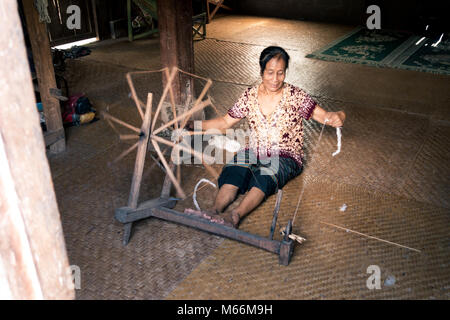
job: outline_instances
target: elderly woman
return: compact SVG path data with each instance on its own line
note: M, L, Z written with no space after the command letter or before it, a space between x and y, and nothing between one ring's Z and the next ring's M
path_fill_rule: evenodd
M303 130L302 119L308 120L311 118L321 123L336 127L341 127L345 119L344 111L334 112L328 112L323 109L303 90L293 85L284 82L289 62L289 56L285 50L279 47L272 46L263 50L259 60L262 80L260 84L246 90L226 115L202 122L202 130L215 129L223 131L239 122L242 118L247 118L251 132L250 141L244 152L238 153L232 162L225 165L218 180L219 190L215 200L213 212L235 227L239 225L240 220L258 206L264 199L273 194L290 180L300 174L302 170L303 147ZM227 214L222 213L236 199L238 192L245 195L238 207Z

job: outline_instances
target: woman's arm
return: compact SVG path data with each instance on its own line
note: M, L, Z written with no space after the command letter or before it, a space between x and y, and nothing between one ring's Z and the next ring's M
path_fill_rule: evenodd
M230 128L231 127L240 121L241 119L232 117L228 114L223 115L225 116L218 117L210 120L206 120L202 121L202 125L201 129L202 131L206 131L210 129L215 129L219 130L224 133L226 129Z
M335 127L342 127L344 123L346 116L345 112L341 111L335 112L328 112L324 110L324 109L317 105L316 106L312 114L312 118L320 123L324 124L326 120L328 120L325 124Z

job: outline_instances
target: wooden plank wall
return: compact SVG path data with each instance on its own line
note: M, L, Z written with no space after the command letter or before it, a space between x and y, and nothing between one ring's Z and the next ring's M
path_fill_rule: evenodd
M61 222L46 154L44 141L37 111L21 25L16 0L1 0L0 5L0 56L0 100L2 104L0 111L0 281L0 299L74 299L74 289L66 251Z

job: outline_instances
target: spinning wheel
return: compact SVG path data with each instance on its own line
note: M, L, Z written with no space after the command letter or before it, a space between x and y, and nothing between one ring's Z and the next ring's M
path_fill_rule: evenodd
M212 163L214 159L194 150L190 147L182 144L184 135L205 134L201 131L190 132L182 130L186 125L189 118L195 113L210 105L214 108L210 97L203 100L212 83L211 79L206 79L185 72L177 68L173 68L170 72L168 68L157 71L132 72L127 74L127 80L131 90L131 95L135 103L142 121L141 129L105 113L104 117L114 130L118 132L122 140L133 139L137 140L131 147L123 152L115 161L119 160L137 148L137 153L131 187L127 206L115 209L115 218L124 225L123 245L128 244L131 235L132 223L143 218L153 217L177 223L245 243L274 253L278 255L280 264L288 265L293 251L294 243L292 239L292 224L290 220L284 231L284 238L279 241L273 239L282 194L282 190L279 190L269 238L253 234L224 225L217 224L201 216L189 214L189 210L182 212L172 210L178 199L170 197L170 189L172 184L175 186L178 196L183 199L187 197L181 186L180 180L181 174L180 162L176 163L177 167L176 178L173 172L175 164L171 159L169 164L163 153L170 149L178 148L200 159L206 169L217 179L219 174L204 161ZM138 204L139 193L147 150L150 142L167 172L160 197ZM191 109L177 116L175 100L172 84L177 73L183 73L190 76L206 80L206 83ZM166 77L166 84L163 90L162 95L155 112L152 112L152 93L148 93L144 111L144 103L138 99L131 77L132 74L162 72ZM168 94L174 119L169 120L157 127L157 120L161 113L161 109ZM114 122L134 132L134 134L121 135L114 127ZM178 134L172 137L173 142L160 135L164 130L171 128ZM167 148L163 152L159 144L164 144Z
M176 178L173 171L175 166L173 161L168 162L164 155L170 148L175 148L180 149L200 159L203 165L214 178L218 178L218 173L204 161L212 163L214 158L204 155L181 143L185 135L203 134L203 131L190 132L182 130L186 125L190 117L197 112L212 104L211 97L203 100L212 83L210 79L203 78L183 71L175 67L169 72L168 68L155 71L145 71L131 72L126 75L127 81L131 90L131 94L142 121L141 128L138 128L115 117L105 112L102 114L113 129L118 133L121 140L136 140L135 143L121 154L114 161L118 161L136 149L137 153L129 198L127 207L135 210L138 206L138 201L146 155L150 143L158 156L159 160L165 168L166 176L163 189L161 196L157 201L159 205L165 204L169 207L173 202L170 197L170 188L172 183L177 191L177 196L182 199L186 198L186 194L181 186L181 163L177 162ZM177 73L181 73L207 81L198 97L193 104L192 108L177 116L175 100L172 84ZM166 76L166 84L163 91L155 112L152 112L153 93L148 93L146 105L138 98L131 76L136 74L161 72ZM167 122L158 127L156 126L158 118L161 114L161 110L167 95L169 95L173 118ZM173 129L179 134L175 136L175 141L169 140L160 135L165 129ZM124 135L119 133L114 126L113 122L122 126L134 132L134 134L128 134ZM131 231L131 223L125 224L124 244L128 243ZM164 144L166 147L164 153L161 149L159 144ZM189 96L188 102L192 99Z

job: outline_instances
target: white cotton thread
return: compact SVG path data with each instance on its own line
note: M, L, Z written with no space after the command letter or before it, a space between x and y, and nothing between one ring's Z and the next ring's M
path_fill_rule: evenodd
M240 143L238 141L234 140L222 135L216 135L211 138L208 142L208 144L220 149L224 149L229 152L237 152L241 147Z
M342 139L341 127L337 127L336 129L337 141L337 149L332 155L333 157L340 153L341 149L341 137Z
M322 127L318 140L315 147L314 148L311 162L313 162L314 158L314 156L322 138L322 136L324 129L326 125L330 120L327 118L325 118ZM302 187L300 193L297 204L294 214L292 222L292 226L294 226L295 220L299 207L303 194L305 188L306 182L305 182ZM336 128L337 136L337 144L338 149L332 154L333 156L337 155L340 151L341 147L341 138L342 136L341 131L341 127L337 127L339 128ZM346 208L346 206L345 205L344 212ZM339 208L342 209L343 207Z
M327 117L324 121L318 140L313 150L313 153L311 157L312 164L315 157L315 154L322 138L322 137L326 124L329 120ZM294 225L296 217L303 195L306 184L306 180L305 182L302 186L300 193L295 211L293 216L292 223L292 228Z
M195 206L198 211L202 211L201 210L196 199L196 195L197 189L200 184L204 182L208 183L214 187L215 188L217 188L215 184L209 180L204 178L200 179L202 180L199 180L194 189L193 197L193 201Z

